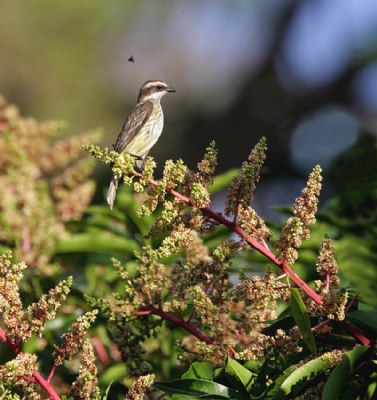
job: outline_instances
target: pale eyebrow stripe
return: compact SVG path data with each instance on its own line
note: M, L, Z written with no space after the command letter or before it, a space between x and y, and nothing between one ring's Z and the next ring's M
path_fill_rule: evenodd
M145 88L149 88L153 87L157 85L161 85L165 87L167 87L167 84L165 82L159 81L152 81L154 82L150 82L145 86L143 87Z

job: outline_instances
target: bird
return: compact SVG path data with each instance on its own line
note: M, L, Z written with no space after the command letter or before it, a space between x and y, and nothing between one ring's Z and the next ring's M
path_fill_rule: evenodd
M125 153L135 158L136 165L143 165L144 160L153 146L154 146L162 133L164 122L163 112L160 101L163 96L168 93L177 91L161 80L148 80L142 86L140 90L135 108L133 109L124 123L114 145L114 151L123 154ZM114 174L107 193L107 202L111 210L113 206L120 177Z

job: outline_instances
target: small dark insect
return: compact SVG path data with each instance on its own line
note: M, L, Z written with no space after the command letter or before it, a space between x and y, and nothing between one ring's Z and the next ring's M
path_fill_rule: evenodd
M132 56L131 55L128 59L128 62L130 62L134 63L135 61L134 57Z

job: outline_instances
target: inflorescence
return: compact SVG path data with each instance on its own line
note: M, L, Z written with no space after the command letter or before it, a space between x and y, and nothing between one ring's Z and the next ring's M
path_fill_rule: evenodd
M140 351L140 342L156 330L156 320L147 316L154 315L177 324L193 335L196 340L186 338L180 343L188 354L194 354L220 363L227 354L245 359L255 359L264 355L276 347L288 353L298 352L301 348L298 344L302 337L297 329L286 332L280 329L274 337L261 334L266 321L276 317L275 312L278 303L290 301L290 285L282 285L275 274L270 273L264 276L245 277L239 284L234 285L229 278L232 261L237 255L251 248L259 251L284 272L299 286L301 294L309 310L321 318L343 320L347 295L338 289L339 281L333 249L330 239L324 239L317 265L317 270L323 280L317 282L317 294L290 269L298 257L298 252L303 240L310 238L310 227L315 221L322 179L320 166L316 166L310 175L307 184L293 206L292 213L275 244L277 256L272 253L267 244L273 237L265 222L252 207L253 194L266 156L266 142L264 137L252 150L249 157L232 181L227 194L225 214L230 220L210 209L210 188L217 163L217 152L214 142L209 146L196 172L189 170L181 160L166 162L162 178L156 181L153 177L155 164L151 158L147 158L144 171L139 172L134 169L134 161L131 156L117 154L93 145L83 147L93 156L112 166L114 173L123 176L124 183L145 194L139 216L149 215L161 206L150 234L164 236L159 247L146 246L138 256L138 272L132 277L127 274L127 264L121 267L117 261L126 288L123 295L117 295L104 309L116 322L115 336L123 349L123 355L129 362L136 374L145 373L145 369L138 370L134 352ZM219 225L225 225L238 235L238 240L226 240L210 251L202 239L204 234L215 229ZM127 344L124 338L127 334Z

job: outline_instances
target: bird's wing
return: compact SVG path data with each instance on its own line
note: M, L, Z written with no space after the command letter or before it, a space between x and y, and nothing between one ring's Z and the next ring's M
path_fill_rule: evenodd
M153 106L152 102L148 101L138 104L128 117L124 124L120 133L114 145L114 150L120 153L124 150L131 141L140 130L152 112Z

